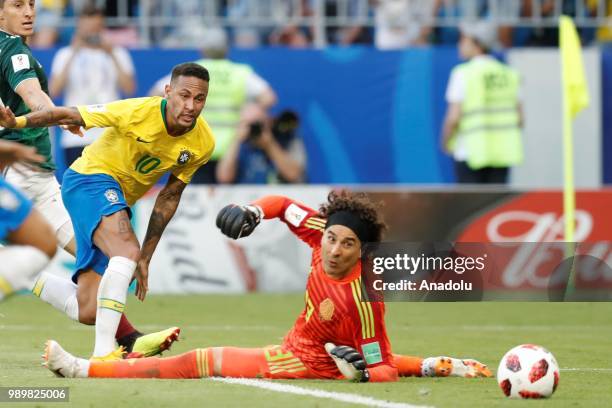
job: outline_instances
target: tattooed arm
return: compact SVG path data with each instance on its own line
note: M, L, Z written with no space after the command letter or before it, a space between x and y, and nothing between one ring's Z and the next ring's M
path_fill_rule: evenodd
M84 121L76 107L62 107L50 106L38 111L32 112L24 116L16 118L9 107L0 107L0 126L7 128L36 128L53 126L57 125L80 126L86 126Z
M16 92L32 112L36 112L52 108L55 106L49 95L43 91L38 80L34 78L22 81L17 87ZM80 128L83 125L79 123L74 124L72 123L60 123L58 124L66 125L65 128L77 135L84 136Z
M167 183L160 192L156 200L149 222L145 238L142 245L140 262L139 260L137 272L143 276L148 277L148 267L154 252L158 244L164 230L175 213L180 201L181 195L187 184L171 174ZM136 293L139 299L143 300L146 293L147 287L142 288L138 287Z

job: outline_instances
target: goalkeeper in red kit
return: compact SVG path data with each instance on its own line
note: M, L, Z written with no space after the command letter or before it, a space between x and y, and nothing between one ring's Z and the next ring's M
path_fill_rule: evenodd
M392 354L384 322L385 306L383 302L367 302L361 298L361 242L380 242L385 226L375 205L365 195L332 192L318 212L288 198L279 196L267 196L247 206L229 205L222 209L217 218L217 225L224 234L234 239L243 238L251 234L262 219L278 218L288 226L293 233L313 249L305 296L305 307L280 345L257 348L213 347L198 349L173 357L163 358L147 358L111 361L90 361L72 356L53 340L47 341L44 356L47 367L58 375L68 377L147 378L199 378L212 376L283 379L347 379L360 382L375 381L396 381L399 376L443 376L488 377L492 374L487 367L475 360L444 357L423 358Z

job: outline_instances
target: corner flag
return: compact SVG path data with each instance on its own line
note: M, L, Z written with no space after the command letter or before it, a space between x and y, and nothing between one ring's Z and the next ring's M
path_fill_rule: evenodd
M563 132L564 154L564 192L565 242L574 242L575 216L575 197L573 175L573 151L572 122L580 111L589 106L589 97L579 37L572 19L566 16L560 16L559 23L559 33L561 61L563 103Z
M566 244L566 258L573 257L576 250L574 233L575 229L575 194L573 172L573 121L579 112L586 108L589 104L589 97L583 61L580 40L572 19L566 16L560 16L559 23L559 42L561 57L562 89L563 97L563 133L564 177L564 192L563 196L564 204L564 240ZM564 298L568 299L573 293L575 289L575 269L572 264L569 275Z
M560 33L559 33L562 64L562 75L564 99L566 99L568 104L568 112L573 120L578 113L589 105L589 97L579 37L572 19L566 16L560 16Z

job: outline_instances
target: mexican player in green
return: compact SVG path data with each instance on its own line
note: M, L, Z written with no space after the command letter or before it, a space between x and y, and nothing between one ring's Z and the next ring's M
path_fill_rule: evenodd
M0 97L3 105L10 107L17 115L21 115L53 106L53 103L47 94L47 78L40 63L34 58L29 47L25 44L25 39L33 34L33 27L35 16L34 1L18 0L0 0ZM46 160L36 168L30 168L17 164L4 171L6 180L19 188L32 200L34 205L47 219L52 226L58 239L59 246L74 255L75 251L74 235L70 219L62 204L59 186L53 174L55 167L52 161L49 131L45 127L19 130L7 129L0 130L0 138L35 147Z
M47 78L40 63L35 59L25 41L34 34L35 10L35 0L0 0L0 96L2 104L9 107L18 116L55 106L47 93ZM32 201L33 205L48 221L55 233L59 246L74 256L76 252L73 227L68 213L64 207L59 186L54 174L55 167L51 155L51 146L48 128L10 129L0 128L0 138L35 147L45 160L36 167L16 164L6 168L4 176L7 181L18 188ZM88 324L96 323L85 319L79 308L79 301L97 292L99 280L92 282L85 288L78 291L76 286L70 279L43 272L34 288L34 293L42 299L75 320ZM123 315L117 337L118 342L129 350L146 355L158 354L170 345L176 338L176 332L172 329L144 336L133 328ZM79 126L68 127L74 133L83 136Z

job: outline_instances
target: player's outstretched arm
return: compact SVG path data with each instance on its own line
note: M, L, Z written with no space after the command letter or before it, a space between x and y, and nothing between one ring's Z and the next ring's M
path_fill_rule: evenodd
M53 102L47 94L42 89L39 81L35 78L31 78L23 81L16 87L16 93L20 96L31 111L37 111L54 106Z
M175 213L180 201L181 195L187 185L175 176L171 174L167 183L164 188L160 191L151 214L146 234L141 251L141 255L136 272L136 278L138 282L136 294L141 301L144 300L148 287L148 267L157 246L164 230Z
M15 91L19 95L30 110L34 112L50 108L55 106L48 94L43 91L38 80L34 78L22 81L18 86ZM65 125L63 127L72 133L82 137L83 135L80 125Z
M0 107L0 126L7 128L36 128L60 125L77 126L85 126L85 123L78 109L74 107L59 107L51 106L39 111L32 112L24 116L15 117L10 107Z
M216 220L216 224L223 234L233 239L245 237L251 234L255 228L260 223L262 216L262 210L255 206L240 206L233 204L231 204L224 207L218 214Z
M287 197L276 195L269 195L261 198L246 206L231 204L223 208L217 216L217 225L226 236L236 239L250 235L262 219L273 219L278 218L286 224L295 235L312 247L320 243L321 235L325 225L325 220L317 217L318 213L314 210L298 202Z

